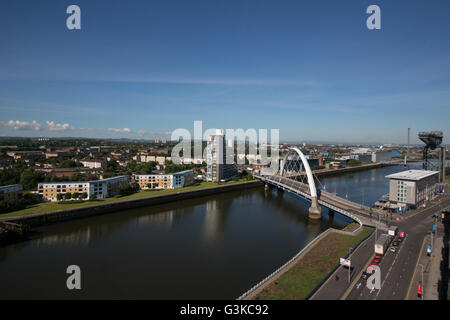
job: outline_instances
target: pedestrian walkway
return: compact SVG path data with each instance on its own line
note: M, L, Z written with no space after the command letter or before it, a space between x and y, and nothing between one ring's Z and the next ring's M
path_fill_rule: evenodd
M433 246L431 255L427 255L427 247L431 245L431 236L427 235L424 240L417 265L413 277L407 299L410 300L432 300L439 300L439 289L438 285L441 278L441 272L440 267L442 258L443 240L443 233L438 230L438 236L433 239ZM418 295L418 286L420 283L422 287L423 297Z

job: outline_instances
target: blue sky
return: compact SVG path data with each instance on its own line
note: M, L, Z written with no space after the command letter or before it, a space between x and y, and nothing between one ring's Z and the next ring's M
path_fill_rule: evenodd
M136 1L61 0L47 1L4 0L0 4L0 134L8 136L68 136L141 138L164 137L177 128L193 129L193 120L203 120L203 128L279 128L281 140L297 141L386 142L405 143L408 125L412 128L412 142L418 142L416 132L426 130L443 130L445 143L449 142L450 98L450 32L450 1L370 1L356 0L334 1L230 1ZM66 7L75 3L81 7L81 30L66 29ZM381 7L381 30L367 30L366 25L366 9L371 3Z

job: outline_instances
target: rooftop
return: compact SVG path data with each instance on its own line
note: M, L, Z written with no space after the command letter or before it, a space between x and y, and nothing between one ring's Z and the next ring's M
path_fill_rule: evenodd
M406 170L408 171L404 171L386 176L386 178L394 179L407 180L411 180L418 181L427 177L438 174L439 173L438 171L420 170Z

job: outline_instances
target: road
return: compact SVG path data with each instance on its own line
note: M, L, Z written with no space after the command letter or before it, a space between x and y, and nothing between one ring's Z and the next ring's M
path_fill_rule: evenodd
M345 293L349 285L349 271L347 267L340 266L335 272L319 289L311 298L311 300L339 300ZM351 261L352 266L350 272L350 282L352 282L359 276L368 260L372 256L375 240L375 231L370 237L360 244L356 251L351 254L349 258Z
M381 276L381 289L370 291L366 286L363 280L358 281L346 298L349 300L356 300L360 299L365 300L386 300L405 299L407 295L425 237L431 230L433 220L432 215L436 214L440 215L441 208L444 208L450 205L450 198L448 197L441 200L439 205L430 207L419 214L394 224L398 226L400 231L406 232L406 237L399 247L397 253L388 252L385 256L380 264Z

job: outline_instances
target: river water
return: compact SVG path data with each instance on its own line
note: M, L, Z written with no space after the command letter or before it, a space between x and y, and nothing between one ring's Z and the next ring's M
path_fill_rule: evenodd
M323 209L323 219L319 221L308 221L308 204L296 196L273 188L266 192L262 187L249 190L232 192L201 198L136 209L42 227L29 239L18 242L0 245L0 299L69 299L73 298L134 299L234 299L286 262L315 237L329 227L340 228L348 223L349 219L338 214L331 217ZM335 191L340 195L354 201L371 205L382 195L388 192L388 182L384 175L405 170L401 165L322 179L321 184L329 191ZM68 265L78 265L81 270L81 290L68 290L66 286Z

